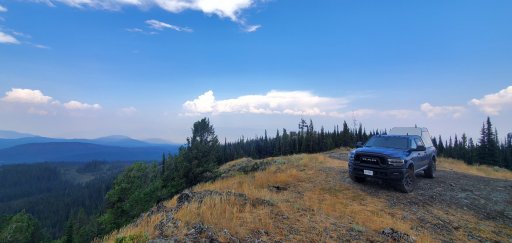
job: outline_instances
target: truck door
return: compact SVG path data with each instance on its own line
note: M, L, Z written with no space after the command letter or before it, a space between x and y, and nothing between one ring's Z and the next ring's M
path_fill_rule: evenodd
M419 169L423 167L422 160L421 155L422 157L421 151L415 151L417 148L417 144L415 139L410 139L411 146L410 147L412 151L411 154L411 160L412 160L414 164L415 170Z
M420 168L426 166L428 166L429 161L429 157L427 152L426 150L424 151L418 151L419 155L418 154L419 160ZM422 140L421 138L416 138L412 139L414 140L417 146L421 146L425 147L425 145Z

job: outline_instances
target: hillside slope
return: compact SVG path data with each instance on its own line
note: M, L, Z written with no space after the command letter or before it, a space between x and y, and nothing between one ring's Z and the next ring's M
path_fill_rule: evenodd
M348 179L347 165L342 150L321 154L288 156L260 160L242 159L225 164L220 170L223 176L217 181L198 185L172 199L159 204L130 225L106 237L101 241L110 242L124 238L147 240L158 238L159 242L180 241L217 240L223 242L253 241L258 240L266 241L311 242L329 241L344 242L437 242L443 240L451 242L480 242L491 241L508 242L512 237L512 172L485 167L477 168L464 165L458 161L440 159L439 164L440 169L435 179L425 179L417 175L417 189L409 195L398 192L388 185L374 181L357 184Z

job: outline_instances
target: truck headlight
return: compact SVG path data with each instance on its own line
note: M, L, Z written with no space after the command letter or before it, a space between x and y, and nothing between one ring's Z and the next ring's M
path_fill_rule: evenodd
M354 155L355 153L351 151L351 152L348 153L348 156L349 162L353 162L354 160Z
M400 166L404 164L404 160L403 159L391 158L392 159L388 159L388 163L395 166Z

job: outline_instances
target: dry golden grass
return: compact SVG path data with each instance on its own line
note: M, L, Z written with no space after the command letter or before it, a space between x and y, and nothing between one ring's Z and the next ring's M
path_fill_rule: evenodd
M462 161L448 158L439 158L438 163L438 169L450 170L485 177L501 179L512 180L512 171L506 169L495 167L488 166L484 165L470 165L466 164Z
M271 213L270 208L261 206L260 207L249 204L241 204L239 200L232 196L222 196L218 197L210 197L205 199L202 203L194 202L183 207L176 215L177 218L186 223L191 224L198 222L211 226L217 229L228 229L233 234L242 236L249 234L254 231L260 229L266 229L268 230L272 228Z
M280 162L264 170L245 175L241 174L198 185L191 189L196 192L207 190L242 193L251 199L264 199L272 204L251 205L231 196L213 196L206 198L200 203L195 201L183 207L174 217L182 222L177 228L168 229L167 236L183 236L195 223L203 223L212 229L222 242L229 240L223 232L227 229L235 238L242 239L256 232L268 232L261 239L270 241L279 240L293 242L337 242L350 240L350 231L358 232L361 241L382 241L378 233L385 228L390 227L415 237L418 242L440 242L435 237L443 237L434 232L429 232L427 228L416 230L427 222L413 214L404 218L404 211L398 207L392 208L384 198L370 195L349 183L343 183L347 178L341 176L341 171L346 171L347 163L321 154L287 156L277 158ZM456 209L447 211L442 209L432 209L432 217L449 219L453 222L464 222L464 227L483 236L500 241L506 240L495 234L496 230L504 232L506 236L512 234L512 229L487 221L483 222L466 211ZM462 162L440 158L439 169L451 169L456 171L495 178L512 179L512 173L488 167L466 165ZM155 235L154 226L165 216L155 215L136 224L132 224L108 236L103 240L111 242L120 236L145 233L151 238ZM463 230L458 230L452 234L453 241L467 241L467 233ZM240 163L247 163L246 159L226 163L220 170L226 170ZM176 197L164 203L166 207L175 207ZM273 186L279 186L285 190L276 191Z
M215 182L198 185L194 190L199 191L204 190L231 191L243 193L252 198L261 198L274 202L276 206L256 209L233 205L236 201L224 201L217 199L207 205L194 204L185 211L181 211L176 217L187 223L202 222L212 225L217 229L227 229L235 235L240 238L257 229L267 230L271 235L273 239L292 239L300 241L306 241L337 240L331 236L325 234L326 230L331 230L340 235L347 229L333 229L337 224L342 223L353 226L358 230L378 232L386 227L392 227L403 232L414 235L410 227L411 223L401 219L402 213L388 209L384 201L370 197L364 193L349 186L339 183L340 178L336 174L339 169L346 168L346 162L339 161L320 154L283 157L288 163L281 165L273 166L267 170L247 175L241 175L223 179ZM276 192L270 189L274 185L288 187L286 191ZM295 228L294 235L289 235L288 228ZM242 215L238 219L232 212L237 212ZM216 208L216 213L211 212L210 208ZM285 220L278 215L286 215ZM430 239L426 235L421 238ZM258 220L244 220L253 218Z
M117 238L125 236L136 235L147 235L151 239L156 237L157 233L155 229L155 225L156 225L163 219L164 215L160 214L155 214L149 217L144 217L141 221L137 223L133 223L129 225L111 233L103 238L100 242L107 242L114 243Z

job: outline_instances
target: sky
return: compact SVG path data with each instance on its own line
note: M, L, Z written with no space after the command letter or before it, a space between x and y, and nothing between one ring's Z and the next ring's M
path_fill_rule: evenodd
M141 139L159 138L182 144L190 134L193 122L205 117L209 117L220 139L261 136L266 128L271 135L283 128L295 130L300 119L312 119L316 127L330 129L346 120L350 125L362 123L368 130L417 125L429 128L432 135L447 136L465 133L477 139L483 121L490 116L501 138L512 129L512 1L435 0L429 1L407 1L325 0L319 1L249 0L0 0L0 130L12 130L45 136L71 138L89 138L119 134Z

